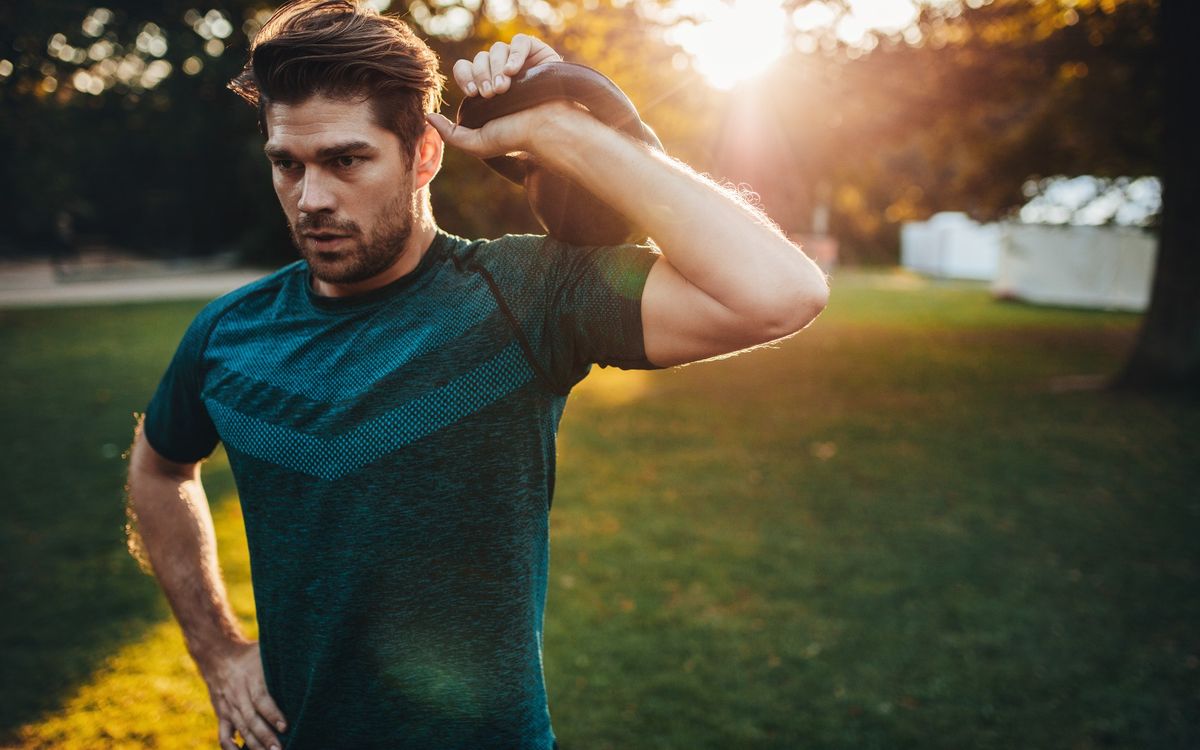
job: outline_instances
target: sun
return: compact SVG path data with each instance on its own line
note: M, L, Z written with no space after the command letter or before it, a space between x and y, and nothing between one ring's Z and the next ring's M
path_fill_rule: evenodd
M676 0L669 6L679 21L668 29L668 41L677 44L690 56L692 66L714 88L729 89L766 71L789 48L790 31L810 32L822 29L832 30L838 39L853 46L871 40L868 31L897 32L910 27L917 17L919 1L915 0L815 0L799 4L790 14L783 7L783 0ZM920 0L924 3L943 3L948 0Z
M676 3L676 10L681 10L693 18L704 19L699 23L684 22L671 29L671 39L691 55L693 67L715 88L728 89L765 71L785 50L788 16L778 2L769 0L735 0L731 3L718 0L689 0Z

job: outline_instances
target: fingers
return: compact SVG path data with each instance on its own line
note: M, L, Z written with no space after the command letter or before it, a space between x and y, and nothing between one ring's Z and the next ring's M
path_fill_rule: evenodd
M473 156L484 159L517 152L537 155L537 148L541 143L539 136L550 122L564 123L564 127L570 129L570 125L565 124L569 118L591 117L581 105L563 100L554 100L491 120L477 130L457 124L437 113L426 114L427 121L438 132L445 144L460 149Z
M274 733L261 716L255 713L243 713L237 728L245 741L247 748L254 750L278 750L281 744Z
M482 151L482 138L479 130L460 126L441 115L436 113L427 115L427 120L438 132L445 143L468 152L474 155L480 155Z
M454 65L452 70L455 80L467 96L482 95L485 99L509 90L512 78L526 67L551 60L561 60L560 56L544 43L526 34L516 34L509 43L497 42L487 51L479 51L472 60L460 59Z
M281 744L268 722L281 732L285 730L284 717L267 692L264 683L260 682L248 687L236 702L233 708L235 724L247 747L253 750L278 750Z
M243 750L234 739L238 734L248 750L278 750L282 745L271 726L281 732L286 731L286 719L267 691L258 643L250 643L209 666L204 675L218 722L218 740L221 750Z
M528 37L529 43L529 50L527 60L523 63L526 67L530 67L553 61L561 61L563 58L554 50L550 46L538 39L533 37Z
M474 81L481 95L486 98L491 97L494 93L491 78L491 57L487 51L480 51L475 57L472 66L472 74Z
M463 91L469 96L475 96L478 92L478 88L473 80L472 67L472 63L464 59L460 59L454 65L452 71L456 82Z
M520 119L521 113L489 122L483 128L473 129L452 122L440 114L427 114L427 120L439 133L445 143L476 157L485 159L514 151L524 150L520 143L520 134L529 127L524 119Z
M523 67L529 54L533 38L524 34L517 34L512 39L509 48L509 52L508 59L504 66L503 72L505 75L512 76L516 75Z
M252 694L251 699L255 709L260 717L275 727L278 731L282 732L286 731L286 722L282 712L276 705L263 686L256 694Z
M504 75L510 52L510 46L502 42L498 42L492 46L489 56L490 72L492 78L490 82L496 94L502 93L508 89L509 83L508 77Z
M234 728L232 722L224 718L220 718L218 728L218 737L221 750L241 750L234 740Z

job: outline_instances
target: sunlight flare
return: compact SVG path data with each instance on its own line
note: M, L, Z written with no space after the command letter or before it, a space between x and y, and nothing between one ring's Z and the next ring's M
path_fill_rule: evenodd
M848 0L844 3L818 0L801 5L789 14L784 10L782 0L677 0L671 7L671 13L679 20L668 30L668 41L678 45L691 57L693 67L713 87L727 90L766 71L786 52L791 31L808 32L830 29L843 43L855 45L871 38L869 32L895 33L911 27L918 17L918 3L913 0Z
M689 0L677 4L676 10L701 21L683 21L671 30L670 41L680 45L692 58L694 67L714 87L728 89L765 71L784 52L787 17L779 2L772 0L735 0L731 3L714 0Z

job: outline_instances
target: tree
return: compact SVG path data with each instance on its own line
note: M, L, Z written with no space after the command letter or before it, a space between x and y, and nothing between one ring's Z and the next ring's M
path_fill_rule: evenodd
M975 8L943 3L928 6L911 29L865 41L858 51L841 45L820 45L832 49L823 59L798 55L779 71L770 89L805 92L800 104L808 111L788 116L797 143L792 150L809 154L810 179L832 184L838 235L861 258L893 262L899 224L945 209L966 210L983 221L1007 216L1027 199L1022 189L1031 179L1061 174L1112 177L1157 174L1161 127L1158 55L1151 26L1154 10L1152 0L1123 0L1033 3L1029 0L997 0Z
M1200 391L1200 122L1193 93L1200 71L1192 34L1200 21L1200 4L1183 0L996 0L974 8L942 4L926 8L917 26L916 44L884 39L872 53L840 65L841 94L824 101L850 100L859 106L837 105L839 128L848 138L829 150L840 155L863 143L854 159L820 166L846 198L840 206L844 233L865 237L881 232L879 216L891 224L945 207L966 208L982 219L1002 216L1024 202L1021 185L1031 178L1057 174L1090 174L1106 177L1158 174L1164 185L1158 256L1150 306L1129 359L1112 385L1121 389Z
M1131 356L1115 384L1122 389L1182 388L1193 393L1200 392L1200 119L1194 93L1200 74L1200 60L1193 47L1193 34L1200 20L1200 6L1188 0L1162 0L1159 25L1165 60L1165 126L1162 171L1164 187L1162 216L1159 235L1159 250L1150 305Z
M253 111L224 87L244 62L250 39L278 2L224 0L212 6L190 0L168 0L150 5L129 0L49 2L0 5L0 180L22 187L0 204L0 254L52 243L57 212L69 210L83 240L159 255L201 254L231 248L253 262L276 263L294 255L272 190ZM651 115L664 140L686 154L698 118L675 114L695 100L695 88L665 97L675 83L666 79L672 53L636 4L596 0L584 14L568 3L516 2L504 17L484 12L492 3L411 0L389 8L422 31L448 71L450 62L519 32L537 33L575 60L603 69L640 102L655 102ZM478 236L538 229L520 190L475 161L451 150L433 192L436 212L450 231ZM447 90L447 112L456 109L460 94L453 84Z

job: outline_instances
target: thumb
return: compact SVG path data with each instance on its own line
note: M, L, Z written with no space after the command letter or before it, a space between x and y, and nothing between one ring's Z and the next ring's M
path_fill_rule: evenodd
M472 136L478 138L477 131L458 125L439 113L426 113L427 122L435 128L444 142L457 148L464 149L472 142Z

